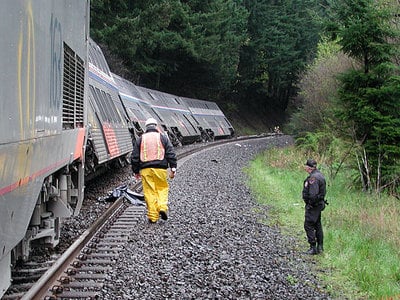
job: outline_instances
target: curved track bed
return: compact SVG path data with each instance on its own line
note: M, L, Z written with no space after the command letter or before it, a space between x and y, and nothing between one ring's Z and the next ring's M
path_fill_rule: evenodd
M171 181L170 218L151 225L147 223L143 206L130 205L122 199L118 200L75 241L37 283L25 294L24 299L183 299L211 298L216 299L275 299L279 294L288 299L314 298L328 299L313 275L308 273L309 259L300 255L293 249L294 241L282 237L275 229L267 227L257 220L263 217L253 212L257 210L267 214L266 208L257 207L251 198L249 191L244 186L242 168L253 155L269 147L286 145L291 142L287 137L272 136L252 141L245 138L228 141L229 146L223 146L227 141L206 145L215 148L206 151L205 147L199 145L179 150L179 166L176 179ZM132 186L136 190L141 188Z

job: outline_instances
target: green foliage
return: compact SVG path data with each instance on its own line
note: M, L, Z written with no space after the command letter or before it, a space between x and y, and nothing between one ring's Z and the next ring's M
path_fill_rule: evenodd
M400 294L399 280L400 276L399 260L400 234L400 202L393 197L382 195L368 195L348 188L349 179L352 175L352 170L343 168L334 181L327 177L327 198L330 203L321 215L325 234L324 242L325 250L323 254L312 258L317 267L315 271L331 295L332 299L388 299ZM304 206L301 197L302 183L307 174L303 169L304 160L309 157L318 157L319 167L323 173L327 174L331 163L323 157L319 157L320 153L314 153L310 152L306 154L295 147L280 149L272 149L256 157L246 169L249 185L258 202L268 207L267 215L263 215L260 209L260 220L267 222L270 226L279 226L282 232L296 239L289 247L300 256L307 246L306 238L303 227L304 215ZM310 146L317 142L318 137L310 137ZM325 270L320 273L316 270ZM342 150L342 156L346 150Z
M304 214L302 200L298 198L301 193L298 188L299 179L302 183L302 170L298 167L304 164L304 162L295 161L291 161L291 153L293 153L293 148L289 148L284 151L273 149L257 157L245 171L249 176L249 184L253 193L255 194L257 199L263 204L270 205L268 213L268 218L265 216L261 216L261 220L271 226L278 226L284 231L288 230L292 232L294 231L298 234L302 234L302 217ZM292 176L295 172L296 176Z
M317 56L314 62L314 64L316 64L320 61L326 60L331 58L334 57L338 58L338 54L340 53L340 47L336 41L332 41L326 38L327 37L322 37L318 44L317 51Z
M387 64L381 64L373 68L367 73L359 71L351 71L344 74L341 78L343 84L339 92L339 96L342 106L339 116L348 127L348 136L360 145L361 152L357 154L363 162L358 165L360 172L360 177L363 187L367 190L374 189L379 193L383 187L387 187L393 192L400 183L399 175L400 161L400 148L398 147L400 140L400 91L399 76L389 73L392 68L387 69Z
M333 112L335 105L334 99L337 95L337 90L339 86L338 75L351 67L354 60L352 60L339 51L339 46L334 42L330 42L323 38L318 45L318 52L315 61L307 67L298 84L299 92L297 96L292 100L291 107L294 111L291 116L290 122L286 126L285 130L294 135L302 137L309 132L320 131L326 128L330 131L334 129L337 122Z
M193 34L189 25L187 8L178 1L159 1L137 2L127 4L127 1L120 1L126 4L117 6L112 4L113 2L99 0L91 2L93 13L91 19L100 18L96 11L96 7L100 7L107 12L115 17L113 18L106 14L100 16L102 20L108 23L102 23L96 26L98 22L92 23L91 32L92 36L100 42L106 43L113 52L118 54L133 71L143 76L145 82L149 76L158 76L162 73L167 75L173 73L177 67L177 63L181 57L189 56L196 60L196 54L194 51L191 41ZM156 79L155 85L159 84Z
M212 1L207 5L203 4L199 4L192 8L193 16L194 31L196 35L196 39L194 40L195 48L198 49L200 57L204 60L211 66L214 73L221 82L221 87L228 90L236 78L237 69L239 62L239 49L244 44L246 36L245 34L247 25L247 13L242 6L240 6L233 1L225 1L220 0Z
M287 1L249 0L244 2L250 14L248 30L249 36L248 42L242 49L237 88L240 92L241 98L247 104L249 99L253 99L252 105L260 111L266 112L272 107L279 107L286 110L289 98L295 93L294 85L297 81L299 73L303 70L307 62L314 57L318 36L318 26L313 15L316 9L314 1L301 1L297 0Z
M363 62L364 71L368 72L370 66L376 65L390 60L393 56L396 50L391 44L388 39L395 38L397 34L394 28L390 24L393 14L393 8L384 4L382 1L370 0L334 0L330 2L330 20L327 24L327 29L333 36L337 37L344 53Z
M334 131L325 128L324 130L315 132L308 132L304 137L300 137L296 139L297 148L304 153L306 157L313 157L318 161L324 162L324 167L326 168L327 174L331 180L335 180L336 177L341 169L345 164L355 145L349 143L335 135Z
M121 58L131 71L131 78L138 84L182 95L208 99L213 99L221 93L227 92L234 81L239 60L239 50L246 38L247 13L243 6L232 0L188 1L173 0L151 1L121 1L93 0L91 4L92 10L92 17L91 35L96 41L106 44L111 52L115 53Z
M118 74L124 69L124 77L140 85L190 97L214 100L218 102L233 102L240 109L271 115L277 112L283 116L289 100L296 92L295 84L306 65L314 56L319 34L319 25L314 17L320 9L314 0L290 0L281 2L268 0L208 0L204 1L160 0L138 1L116 0L91 0L91 37L121 61L111 66L112 71ZM265 122L271 127L275 121L265 118Z
M380 193L384 188L395 194L399 188L400 148L398 147L400 140L400 104L399 67L391 62L399 51L398 44L399 31L393 25L393 19L396 14L394 8L386 2L371 0L329 0L328 20L325 24L326 30L337 42L343 52L360 63L339 76L340 84L337 96L337 101L329 101L326 109L321 111L329 118L320 118L319 127L310 129L320 131L326 128L335 131L335 135L350 141L352 145L353 163L354 168L358 170L360 182L364 190L374 190ZM293 125L302 125L300 117L306 115L304 110L294 114ZM312 97L304 84L302 96L307 99L305 108L312 107L309 103ZM331 113L332 104L336 115ZM303 125L304 130L310 128Z

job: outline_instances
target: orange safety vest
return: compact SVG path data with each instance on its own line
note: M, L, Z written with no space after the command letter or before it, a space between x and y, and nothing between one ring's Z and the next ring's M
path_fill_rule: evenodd
M142 135L142 139L140 147L140 161L145 162L164 159L165 150L164 146L161 141L161 134L157 132L149 132Z

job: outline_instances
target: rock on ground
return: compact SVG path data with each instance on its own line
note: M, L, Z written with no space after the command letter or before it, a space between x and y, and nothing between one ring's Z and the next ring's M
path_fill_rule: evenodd
M131 236L112 271L108 275L106 284L102 292L104 299L329 299L329 295L325 292L312 272L312 259L294 249L295 240L282 236L276 228L272 228L259 222L260 216L254 210L258 206L245 185L245 175L242 170L253 156L266 148L274 146L284 146L291 142L290 138L283 136L265 139L234 143L197 154L183 162L178 162L178 169L175 179L170 182L170 201L169 220L148 225L145 215Z

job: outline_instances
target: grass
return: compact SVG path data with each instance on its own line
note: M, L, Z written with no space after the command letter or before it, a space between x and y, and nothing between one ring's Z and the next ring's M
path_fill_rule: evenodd
M333 181L327 178L327 198L330 203L325 210L322 217L325 235L324 244L325 252L321 255L314 257L317 262L318 269L326 271L318 273L333 298L340 299L400 299L400 201L388 196L379 196L355 191L349 188L349 175L344 170ZM263 221L272 226L279 226L283 234L294 236L298 238L300 247L307 247L305 235L303 228L304 206L301 198L302 184L307 174L303 169L303 165L306 158L293 147L282 149L273 149L257 157L249 166L246 171L249 176L249 185L253 193L259 202L269 207L268 216L263 216ZM327 175L327 169L322 161L319 169Z

